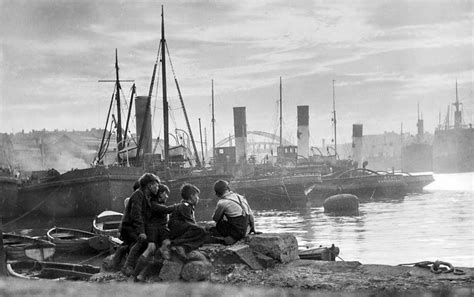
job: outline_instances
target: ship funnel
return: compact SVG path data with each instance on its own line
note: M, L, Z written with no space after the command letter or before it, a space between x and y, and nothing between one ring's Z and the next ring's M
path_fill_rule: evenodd
M303 106L297 106L297 138L298 154L308 159L309 155L309 106L305 105Z
M353 124L352 145L352 150L353 160L357 162L359 168L362 166L362 159L363 139L363 125L361 124Z
M247 157L246 152L247 140L246 117L246 107L233 107L234 124L235 146L236 156L236 160L237 164L245 164Z
M136 124L137 143L139 142L139 138L141 134L142 126L145 130L143 135L142 148L142 152L140 152L140 155L148 154L152 153L152 138L151 115L151 109L148 110L148 114L146 111L147 103L150 97L146 96L137 96L135 99ZM145 121L145 127L143 124Z

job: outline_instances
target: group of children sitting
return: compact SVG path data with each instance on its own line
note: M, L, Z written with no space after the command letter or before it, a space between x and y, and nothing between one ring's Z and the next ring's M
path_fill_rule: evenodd
M194 209L199 201L200 190L192 184L183 184L180 190L182 199L180 203L165 205L171 190L166 185L162 184L156 175L149 173L144 173L134 185L134 193L125 201L125 209L120 228L120 236L123 242L112 258L112 266L118 266L123 256L128 252L125 263L121 270L125 276L135 276L137 280L142 281L144 277L142 272L148 264L153 263L157 258L162 261L170 258L171 252L175 252L182 260L186 260L188 253L207 243L214 243L231 244L252 232L255 233L253 212L244 196L231 192L227 181L219 180L214 185L215 194L220 198L213 216L216 226L208 229L198 225L195 220Z

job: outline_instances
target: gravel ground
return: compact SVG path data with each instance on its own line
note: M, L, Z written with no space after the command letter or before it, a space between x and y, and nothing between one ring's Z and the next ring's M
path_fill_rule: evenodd
M300 260L286 264L280 264L272 268L263 270L252 270L245 265L226 265L215 269L208 282L200 283L182 283L175 293L179 294L179 290L186 292L186 286L205 286L207 290L225 288L218 296L473 296L473 290L474 268L460 268L465 272L464 276L451 273L434 274L425 268L401 266L377 265L363 265L358 262L335 262ZM131 282L120 273L105 273L95 278L97 282L106 283ZM211 296L198 290L188 296ZM150 282L146 284L137 284L145 287L160 283Z
M451 273L434 274L425 268L381 265L363 265L358 262L334 262L299 260L286 264L280 264L272 268L264 270L252 270L244 265L228 265L216 268L209 281L194 283L179 282L169 283L158 282L136 283L126 278L120 273L102 273L95 277L95 281L87 282L57 281L43 281L23 280L11 278L0 278L0 296L135 296L317 296L473 296L474 268L460 268L466 273L462 275L455 275Z

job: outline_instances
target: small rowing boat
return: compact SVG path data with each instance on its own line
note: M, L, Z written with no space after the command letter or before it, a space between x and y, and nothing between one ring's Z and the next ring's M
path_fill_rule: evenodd
M332 243L332 246L328 248L329 247L323 247L321 246L317 248L313 248L304 250L299 250L299 255L300 259L315 260L331 261L335 261L336 258L339 254L339 248L333 245Z
M55 244L45 240L32 237L24 235L11 233L3 233L3 242L6 254L6 258L8 261L17 260L23 260L30 259L39 261L43 261L49 259L54 255L55 251Z
M100 268L96 266L54 262L32 261L15 261L7 263L7 271L8 275L19 278L28 279L55 279L78 280L88 280L93 275L100 272Z
M119 237L119 226L120 226L123 214L121 213L109 210L107 210L102 212L93 219L93 232L99 234L108 235L114 237Z
M65 253L69 254L74 253L91 253L99 251L104 251L111 248L112 244L107 236L100 235L85 231L76 229L54 227L47 232L47 236L48 240L56 245L56 250L60 253Z

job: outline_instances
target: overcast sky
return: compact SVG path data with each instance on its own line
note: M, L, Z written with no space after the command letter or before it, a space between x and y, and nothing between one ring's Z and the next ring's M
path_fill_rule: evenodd
M363 123L365 134L378 134L387 131L399 132L402 122L404 131L415 133L418 101L427 131L433 132L441 113L444 120L448 105L455 101L455 81L459 83L459 97L463 101L465 123L473 122L473 6L470 0L394 1L130 1L0 0L0 33L1 37L0 64L0 132L64 129L82 130L104 126L113 83L99 83L98 79L114 79L114 50L118 49L121 79L135 79L139 95L147 95L160 37L161 3L165 11L166 38L172 61L194 132L198 135L198 117L211 138L211 80L214 79L217 141L233 133L232 107L245 106L247 113L247 129L278 133L279 76L283 79L284 137L296 141L296 105L310 105L311 145L319 145L322 138L331 138L332 84L334 79L338 127L338 142L349 142L353 123ZM171 71L168 67L169 102L174 116L170 121L170 128L185 128ZM154 114L154 136L162 135L161 86ZM124 94L129 101L131 83L123 83Z

